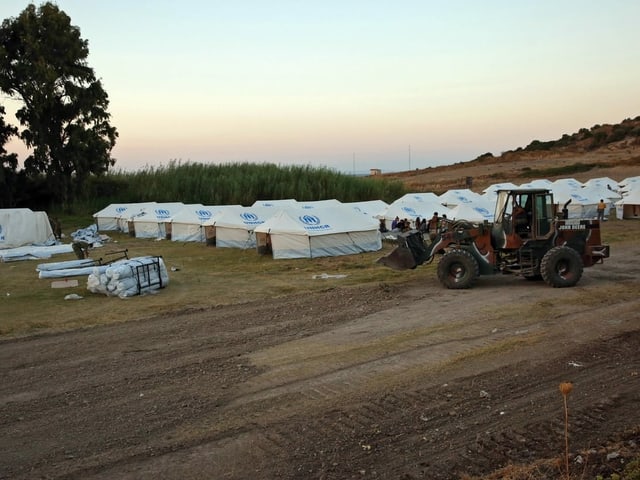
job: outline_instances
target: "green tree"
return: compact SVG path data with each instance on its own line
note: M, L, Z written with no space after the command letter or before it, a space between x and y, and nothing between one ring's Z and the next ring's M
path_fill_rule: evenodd
M17 128L6 123L4 118L5 112L4 107L0 105L0 207L8 207L13 206L13 197L15 192L15 188L17 176L18 159L16 153L8 153L5 146L11 137L17 134Z
M87 64L88 42L82 39L78 27L71 25L70 18L53 3L48 2L37 8L31 3L18 17L4 20L0 29L0 90L22 101L23 105L15 114L23 129L19 135L31 152L23 164L28 175L45 174L50 187L62 205L67 206L74 196L80 193L89 176L103 174L116 162L110 155L118 135L116 129L109 124L110 115L107 110L109 103L108 96L94 72Z

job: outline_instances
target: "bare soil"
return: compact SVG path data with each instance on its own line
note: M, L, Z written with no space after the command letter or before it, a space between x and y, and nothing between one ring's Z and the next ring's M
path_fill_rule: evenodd
M413 192L431 191L439 194L451 189L468 188L467 180L470 179L472 191L480 192L495 183L512 182L517 185L541 178L545 178L552 181L561 178L574 178L579 181L584 182L594 178L608 177L618 182L626 178L640 175L640 144L618 144L605 147L595 151L586 152L578 151L529 152L525 151L508 153L475 161L403 172L383 174L387 178L399 179ZM585 166L582 169L575 166Z
M605 264L588 268L575 288L560 289L506 275L481 277L474 290L450 291L439 286L432 266L421 267L423 276L404 285L346 288L333 281L321 293L189 311L94 328L0 341L0 478L23 479L275 479L448 479L487 474L504 466L524 464L535 470L536 478L560 478L564 463L564 409L558 383L570 380L575 387L568 397L571 471L576 479L622 470L629 459L640 454L640 331L638 290L640 242L618 244Z

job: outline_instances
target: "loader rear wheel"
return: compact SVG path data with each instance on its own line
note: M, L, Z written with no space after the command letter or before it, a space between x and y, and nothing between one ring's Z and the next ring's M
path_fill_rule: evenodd
M479 266L477 261L467 250L456 249L445 253L439 262L437 269L438 278L443 285L450 289L466 289L471 287L479 275Z
M579 254L573 249L569 247L561 246L550 249L543 257L541 263L541 273L544 280L547 284L555 288L571 287L577 284L581 277L583 272L583 263Z

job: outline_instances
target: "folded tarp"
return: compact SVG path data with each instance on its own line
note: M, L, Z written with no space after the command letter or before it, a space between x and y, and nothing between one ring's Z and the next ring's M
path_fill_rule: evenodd
M153 292L168 285L169 279L166 267L161 257L136 257L136 258L115 262L102 271L98 268L87 278L87 289L94 293L100 293L110 296L116 296L123 298Z
M26 246L0 250L0 261L6 262L24 260L40 260L50 258L52 255L68 253L72 253L73 251L71 244L58 244L60 245L42 246Z

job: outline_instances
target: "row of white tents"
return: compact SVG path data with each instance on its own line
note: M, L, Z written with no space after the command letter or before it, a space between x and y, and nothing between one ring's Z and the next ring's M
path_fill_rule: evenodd
M113 204L93 215L100 231L118 230L140 238L169 238L174 241L185 241L207 242L221 248L256 248L260 251L271 251L274 258L310 258L351 254L378 250L382 247L379 224L374 214L389 205L379 200L366 202L342 203L336 200L328 200L312 202L299 202L291 200L259 201L249 208L238 205L212 205L168 203L122 204Z
M351 254L381 249L380 219L389 227L395 218L414 220L418 217L429 218L435 213L453 220L460 219L476 222L493 221L497 190L508 188L546 188L551 190L559 207L567 206L569 218L596 218L596 206L602 198L616 213L619 218L640 218L640 181L628 178L623 186L611 179L596 179L585 184L573 179L564 179L559 181L538 180L520 186L505 183L492 185L480 194L467 189L450 190L439 196L429 192L407 194L390 204L377 200L365 202L342 203L335 199L311 202L299 202L294 199L257 201L250 208L239 205L212 205L172 203L159 203L113 204L94 214L95 223L100 231L118 230L139 238L164 238L185 242L207 242L221 248L257 248L259 252L271 251L274 258L310 258Z
M476 222L493 221L497 189L517 187L512 183L493 184L479 194L468 189L450 190L439 196L432 193L416 193L408 194L389 204L379 200L364 202L344 203L334 200L299 202L294 199L257 201L250 207L238 205L186 205L180 202L158 203L113 204L94 214L95 223L100 231L116 231L129 232L139 238L170 238L176 241L214 242L219 247L272 249L274 258L312 257L369 251L380 248L379 220L383 218L389 228L394 218L413 220L417 217L430 219L434 212L452 219L463 219ZM640 176L625 179L619 182L609 178L598 178L582 183L574 179L548 180L536 180L518 187L545 188L552 190L558 206L562 207L570 200L567 206L570 218L594 218L599 200L604 199L619 219L640 219ZM56 242L46 213L22 209L0 209L0 250L27 245L42 245Z

